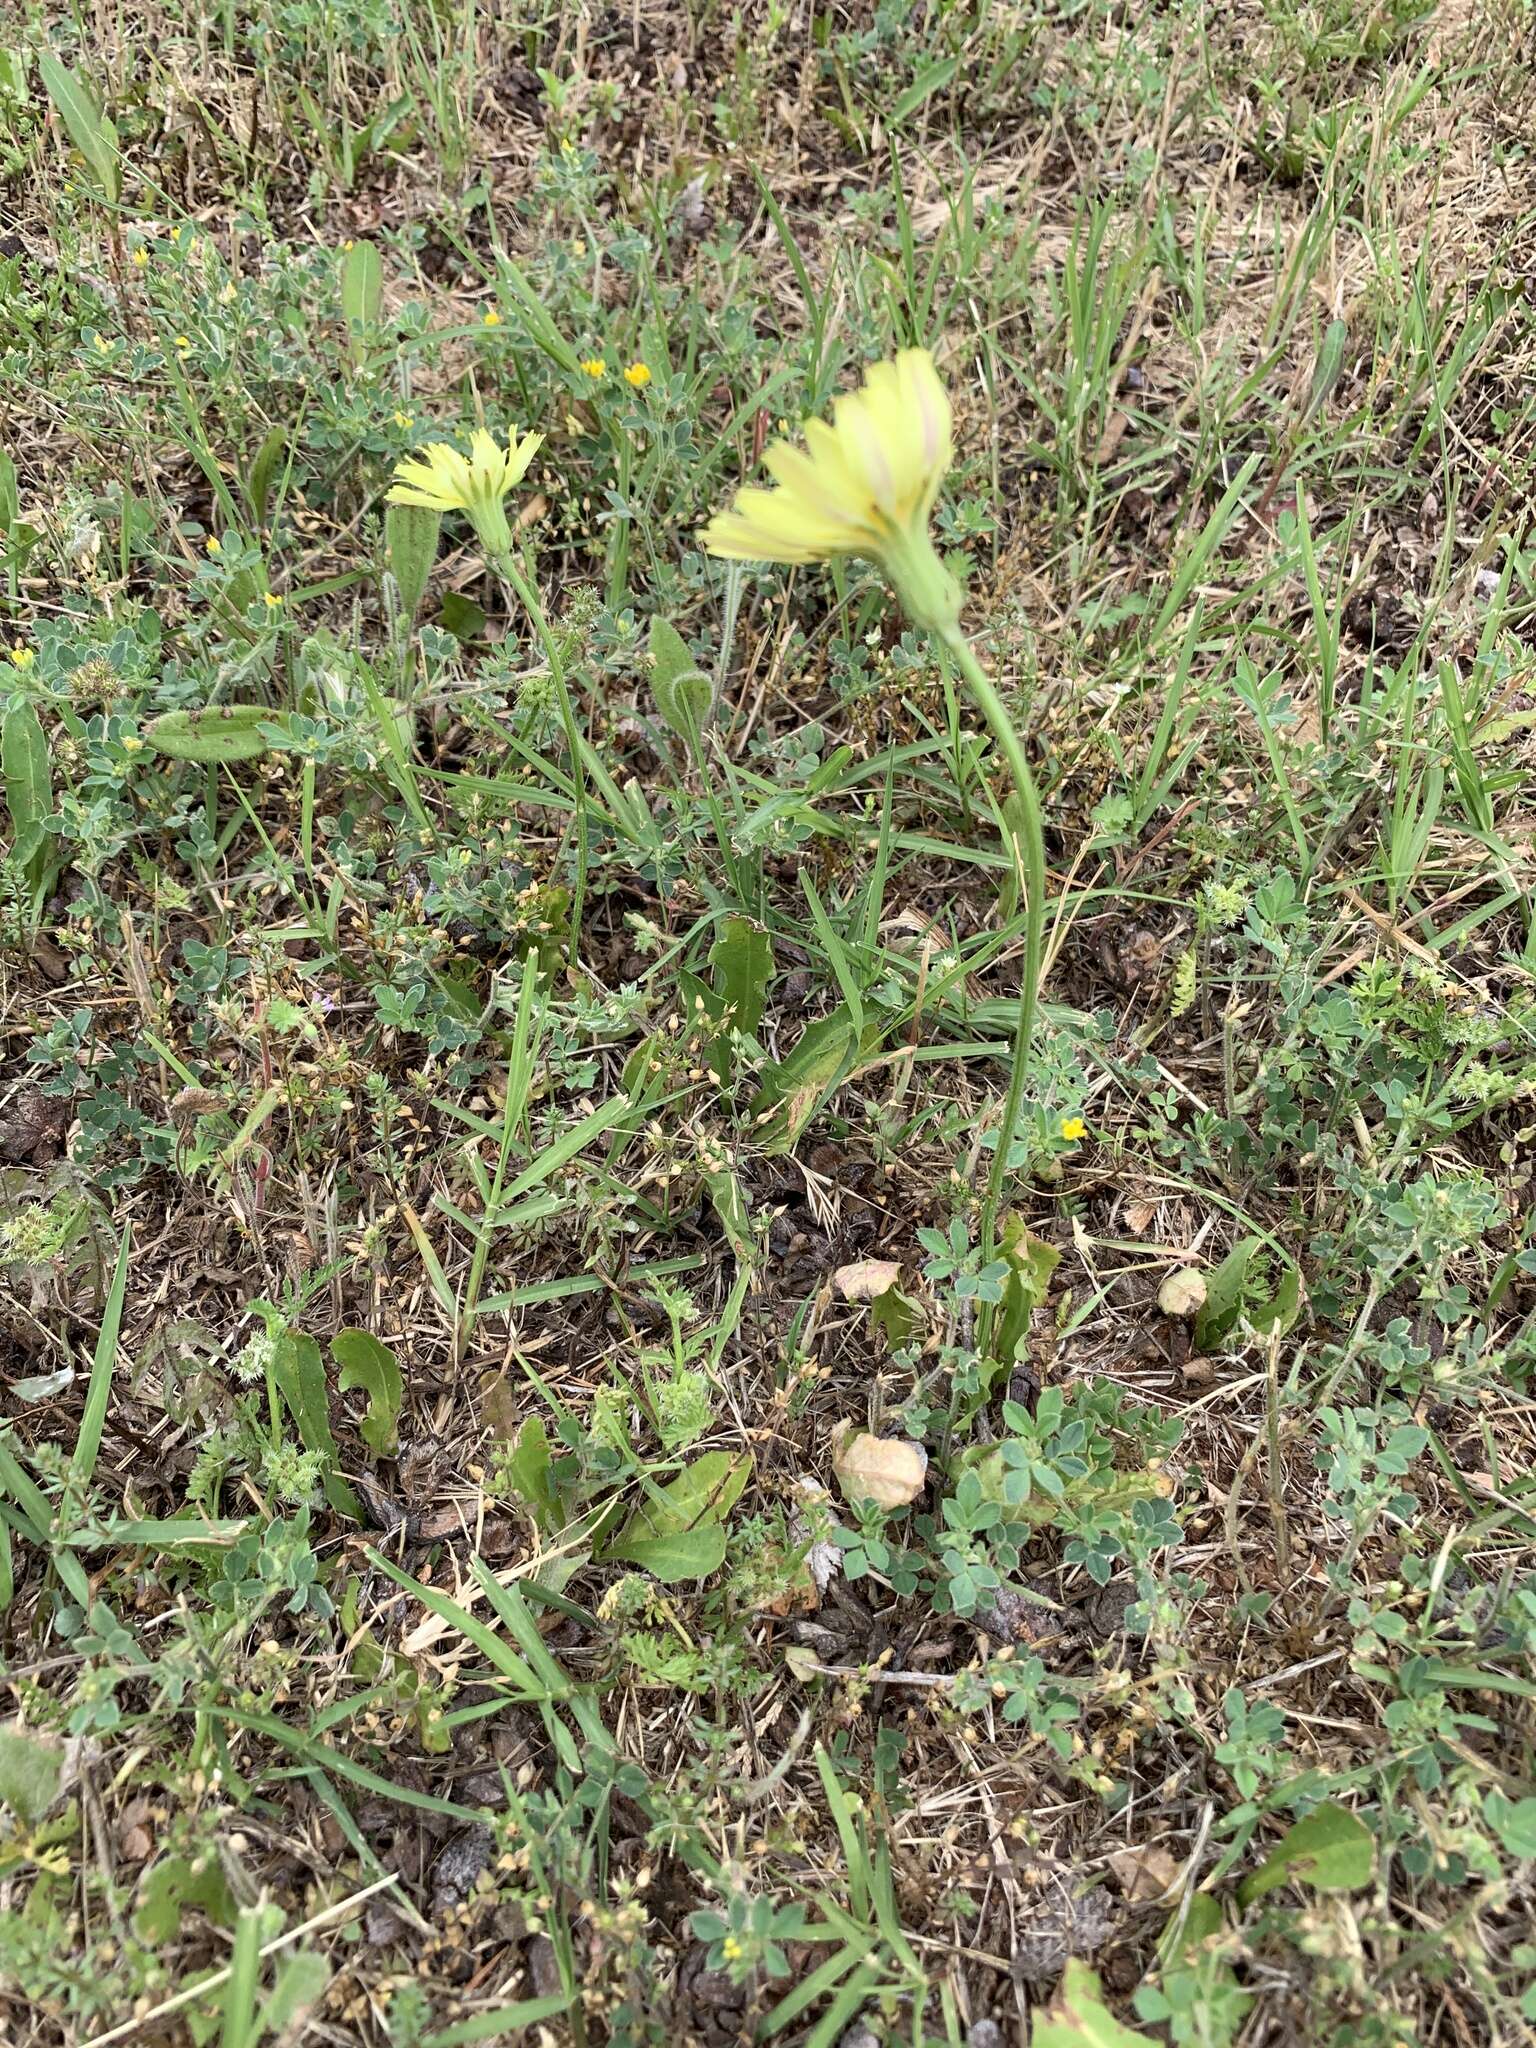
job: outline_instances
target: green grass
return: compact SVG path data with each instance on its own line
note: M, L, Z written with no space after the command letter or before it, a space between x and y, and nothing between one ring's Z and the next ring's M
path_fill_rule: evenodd
M1535 1249L1531 1246L1533 429L1527 25L1519 8L1114 9L667 7L606 15L409 0L155 1L118 18L27 8L0 53L0 576L5 849L0 870L0 2019L19 2048L115 2043L757 2042L963 2048L1127 2038L1198 2048L1289 2040L1381 2048L1532 2038ZM697 538L773 439L909 345L932 348L955 404L957 452L933 530L965 593L963 649L911 626L876 568L724 565ZM466 523L385 515L394 462L478 426L544 435L496 561Z

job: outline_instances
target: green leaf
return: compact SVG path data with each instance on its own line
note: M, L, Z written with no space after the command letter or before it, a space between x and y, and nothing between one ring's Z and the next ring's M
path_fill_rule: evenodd
M149 744L170 757L205 764L228 764L258 758L280 745L287 719L263 705L239 704L169 712L152 721L143 734Z
M1255 1234L1239 1241L1215 1271L1208 1276L1205 1302L1195 1318L1194 1333L1197 1347L1204 1351L1218 1344L1244 1320L1260 1335L1282 1335L1294 1325L1302 1309L1300 1275L1294 1264L1284 1260L1273 1293L1265 1300L1255 1300L1256 1263L1266 1250L1274 1256L1265 1239Z
M895 1351L911 1342L923 1326L924 1316L921 1304L901 1291L900 1286L892 1285L869 1304L870 1323L882 1333L888 1350Z
M733 1169L726 1167L702 1170L701 1175L712 1204L735 1257L746 1266L752 1264L756 1256L756 1247L751 1233L750 1214L739 1178Z
M714 989L730 1027L748 1038L756 1033L764 1012L767 983L773 969L773 953L768 933L749 918L735 913L724 919L709 954Z
M665 1584L700 1580L710 1575L724 1563L727 1539L724 1524L710 1520L691 1529L674 1531L610 1546L607 1554L610 1559L630 1562Z
M400 1370L394 1353L370 1333L357 1328L339 1332L331 1341L331 1356L341 1368L339 1384L343 1392L362 1387L368 1397L368 1412L360 1427L364 1442L379 1456L393 1456L396 1448L396 1432L403 1391Z
M1178 1960L1203 1941L1220 1932L1223 1922L1221 1904L1210 1892L1197 1892L1189 1899L1187 1910L1182 1909L1172 1915L1160 1940L1159 1959L1165 1966Z
M1050 2006L1035 2013L1031 2040L1032 2048L1156 2048L1150 2037L1122 2025L1105 2006L1098 1977L1086 1964L1074 1958L1067 1962L1062 1982Z
M675 735L691 745L696 742L714 707L714 683L699 666L677 630L665 619L653 615L650 628L650 652L652 659L652 689L662 718Z
M706 1576L724 1560L726 1535L724 1519L748 1482L751 1461L720 1451L705 1453L666 1486L654 1490L603 1553L605 1561L632 1562L667 1583Z
M331 1967L325 1957L313 1950L300 1950L277 1966L273 1988L261 2005L257 2033L251 2037L253 2042L266 2034L280 2037L318 2003L331 1979Z
M1370 1829L1351 1810L1327 1801L1291 1827L1260 1868L1249 1875L1239 1888L1239 1898L1244 1907L1284 1884L1297 1881L1323 1892L1357 1891L1371 1881L1375 1860L1375 1840Z
M0 723L0 772L3 776L4 795L13 830L12 857L20 868L28 869L43 848L45 822L53 813L53 791L47 742L34 704L23 699L10 705Z
M350 327L371 325L377 320L381 306L383 281L381 260L377 247L369 241L358 240L346 251L341 272L340 293L343 316Z
M767 1071L749 1110L757 1143L765 1153L788 1151L814 1114L830 1096L852 1066L860 1042L847 1004L809 1026L788 1056Z
M422 602L437 555L442 514L425 506L387 505L385 515L385 542L387 566L399 589L402 612L407 621L413 620Z
M279 461L289 445L289 433L284 427L279 426L271 429L263 441L248 471L244 485L246 497L256 525L263 525L266 519L273 478Z
M439 614L440 624L460 642L468 642L480 634L486 622L486 614L480 606L457 591L450 590L444 593Z
M189 1908L199 1909L216 1925L228 1927L236 1916L235 1904L215 1850L201 1851L195 1859L184 1856L164 1856L154 1863L141 1881L138 1904L133 1917L134 1932L145 1942L153 1947L177 1937Z
M1345 321L1336 319L1326 329L1315 362L1303 419L1310 420L1324 403L1337 383L1342 369L1349 336L1349 327Z
M887 126L893 129L919 108L935 93L944 89L956 77L962 59L956 56L930 62L919 71L913 81L897 99L891 109Z
M49 97L59 113L72 143L86 161L102 198L109 204L116 205L121 192L121 163L115 128L102 112L89 86L47 51L38 58L39 72Z
M532 1416L523 1423L505 1468L512 1487L532 1516L541 1533L550 1534L559 1529L564 1519L542 1416Z
M1506 1852L1522 1861L1536 1859L1536 1798L1527 1797L1513 1803L1503 1794L1496 1791L1488 1795L1484 1803L1485 1816L1496 1832Z
M43 1818L58 1795L62 1779L63 1745L31 1733L14 1723L0 1728L0 1801L9 1806L24 1824L33 1825Z
M427 2036L421 2043L421 2048L475 2048L475 2044L496 2040L515 2030L532 2027L535 2023L568 2013L578 1993L557 1993L496 2007Z
M320 1453L326 1464L324 1484L327 1498L337 1511L361 1523L364 1518L355 1494L337 1472L337 1452L330 1425L328 1391L323 1360L313 1338L290 1331L277 1340L273 1354L273 1375L280 1393L293 1418L305 1449Z
M1009 1267L995 1338L997 1367L1010 1370L1028 1333L1033 1312L1046 1300L1050 1280L1062 1256L1058 1250L1032 1234L1019 1216L1011 1215L1004 1222L1000 1249Z

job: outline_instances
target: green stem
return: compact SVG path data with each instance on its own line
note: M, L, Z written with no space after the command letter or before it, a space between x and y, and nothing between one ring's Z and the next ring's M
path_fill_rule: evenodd
M565 675L562 650L548 620L535 587L522 572L510 551L492 550L491 560L496 572L515 595L532 622L544 652L556 690L571 767L575 803L576 875L570 922L569 958L573 968L577 963L586 889L588 858L586 819L586 774L580 734Z
M983 1208L981 1234L984 1256L990 1258L996 1248L996 1224L1007 1178L1009 1156L1017 1127L1030 1064L1043 953L1046 874L1042 811L1034 779L1021 741L999 693L958 628L943 639L955 659L1008 764L1019 800L1020 830L1015 844L1016 858L1022 866L1025 895L1025 957L1009 1082Z

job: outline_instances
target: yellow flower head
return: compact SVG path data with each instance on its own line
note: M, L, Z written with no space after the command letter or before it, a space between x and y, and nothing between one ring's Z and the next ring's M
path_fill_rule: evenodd
M229 280L224 284L218 295L219 302L226 305L234 303L237 297L237 288L233 280Z
M487 327L494 327L501 324L501 316L495 307L489 307L483 315L482 324Z
M510 550L511 536L503 505L504 498L521 480L544 437L530 433L519 438L514 427L504 448L483 429L474 430L468 457L448 443L429 443L416 458L402 459L395 467L395 483L386 496L389 503L420 506L441 512L460 511L468 517L483 545L493 554Z
M205 538L204 545L206 553L210 556L218 556L222 551L222 544L217 535L210 533Z
M35 651L17 642L10 651L9 660L19 670L25 670L31 667L35 659Z
M628 383L636 389L644 388L651 380L652 374L647 364L638 360L628 365L623 374Z
M928 529L929 514L953 453L950 404L928 351L908 348L889 361L870 366L862 388L833 400L833 425L815 419L805 422L806 450L778 441L766 449L763 463L779 488L742 488L730 509L714 516L701 535L707 551L724 559L801 564L854 555L879 562L914 619L947 637L958 629L959 589L937 558Z
M584 360L579 364L581 369L590 379L599 380L606 375L607 367L606 361L601 358L592 357Z
M263 601L268 610L275 610L280 607L283 601L282 596L269 592L263 592Z
M409 429L414 423L414 415L407 411L397 408L393 414L394 423L402 430Z
M1073 1116L1062 1119L1060 1129L1062 1138L1070 1143L1084 1139L1088 1135L1085 1121L1081 1117Z
M145 245L141 244L134 247L131 254L131 260L135 267L142 268L146 267L150 260L149 251Z
M178 334L174 339L174 345L178 352L185 354L191 347L190 339L185 334Z

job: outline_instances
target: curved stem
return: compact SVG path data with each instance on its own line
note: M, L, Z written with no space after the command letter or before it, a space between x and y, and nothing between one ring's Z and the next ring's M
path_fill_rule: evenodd
M549 623L534 585L523 573L510 550L505 551L491 550L491 562L500 578L518 599L531 621L544 652L557 695L570 762L574 796L574 822L577 863L570 922L569 958L572 966L576 965L582 922L587 875L586 778L579 731L566 680L561 646Z
M1042 812L1033 776L1021 741L999 693L964 637L957 630L944 641L955 659L1008 764L1018 797L1020 826L1015 853L1022 867L1025 893L1025 957L1009 1083L983 1207L981 1236L984 1256L991 1257L996 1245L995 1231L1030 1064L1043 952L1046 875Z

